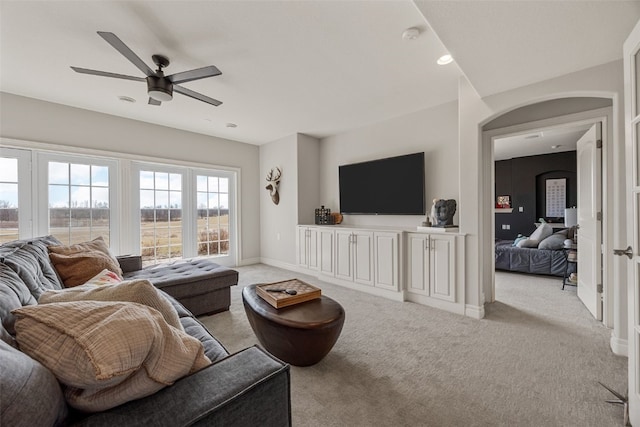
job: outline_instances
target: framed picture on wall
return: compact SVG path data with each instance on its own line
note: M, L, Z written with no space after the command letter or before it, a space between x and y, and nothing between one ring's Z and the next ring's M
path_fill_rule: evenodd
M564 217L564 210L566 206L567 197L566 178L559 178L555 179L546 179L546 212L545 216L548 218L560 218Z
M511 204L510 197L511 196L505 195L501 196L497 196L496 204L496 208L511 208Z

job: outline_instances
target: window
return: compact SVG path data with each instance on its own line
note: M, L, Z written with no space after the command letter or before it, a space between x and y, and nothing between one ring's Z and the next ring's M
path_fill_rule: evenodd
M227 255L229 252L229 178L215 176L197 175L197 227L198 255L206 256L209 255Z
M0 159L0 242L5 242L18 239L19 237L18 217L19 213L18 208L18 158L0 158Z
M149 170L141 170L139 173L140 185L140 230L141 254L144 262L164 260L183 257L182 190L182 174Z
M31 220L31 183L30 164L31 152L24 150L1 148L0 153L0 244L23 237L29 237L32 231Z
M99 164L53 161L48 161L48 212L49 232L65 244L73 244L91 240L97 237L102 236L108 245L110 241L111 229L110 190L110 171L108 166Z

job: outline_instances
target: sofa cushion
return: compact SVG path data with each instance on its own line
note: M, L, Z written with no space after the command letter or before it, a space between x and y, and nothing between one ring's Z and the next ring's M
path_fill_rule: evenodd
M10 312L23 306L37 304L36 300L30 292L29 289L20 278L15 271L0 262L0 339L15 347L16 345L12 335L15 335L14 322L15 324L15 316Z
M50 426L61 425L67 415L67 406L60 385L54 375L41 364L25 354L0 341L0 363L2 375L0 391L0 419L3 425L15 427Z
M103 411L131 400L150 395L179 379L210 364L210 360L204 355L202 345L198 340L175 328L170 327L157 310L140 304L124 302L80 301L36 305L14 310L16 317L16 338L22 350L51 370L61 383L66 384L65 397L70 405L85 412Z
M17 274L27 287L35 299L38 299L41 294L47 290L56 289L62 289L62 285L59 280L56 272L50 262L47 253L40 244L26 242L18 245L17 242L13 247L4 245L0 246L0 262L11 268Z
M83 284L99 273L104 269L111 271L122 277L122 271L117 260L111 254L108 247L101 236L91 241L67 246L59 245L55 245L49 246L49 256L57 272L60 276L64 283L65 287L71 287Z
M147 280L135 280L112 284L99 286L93 285L85 285L58 291L49 291L44 293L37 302L41 304L63 302L92 300L97 301L110 301L133 302L145 305L153 308L159 311L168 324L183 331L183 327L179 319L177 312L171 303Z

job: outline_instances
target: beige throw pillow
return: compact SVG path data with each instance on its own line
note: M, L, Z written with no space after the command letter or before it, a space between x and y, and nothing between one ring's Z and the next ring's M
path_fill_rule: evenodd
M13 310L16 317L16 338L21 350L51 370L61 383L66 386L65 397L70 405L82 411L93 412L106 410L134 399L138 399L154 393L184 376L208 366L211 362L205 355L200 341L175 328L169 327L157 310L136 303L124 302L81 301L36 305Z
M65 287L73 287L83 284L99 273L104 269L111 271L122 277L122 271L117 260L111 254L108 247L101 236L91 241L68 246L57 245L49 246L49 257L60 277L64 283Z
M48 291L42 294L38 301L39 304L43 304L76 301L85 301L89 300L100 301L110 301L133 302L145 305L159 311L162 315L165 321L170 325L184 331L177 312L171 303L147 280L141 280L126 281L121 283L99 286L85 285L63 290L55 291Z

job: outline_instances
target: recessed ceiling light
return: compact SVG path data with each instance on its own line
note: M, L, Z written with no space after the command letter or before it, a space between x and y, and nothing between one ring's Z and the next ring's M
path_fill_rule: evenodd
M137 101L133 98L126 96L119 96L118 99L123 102L134 103Z
M226 127L231 128L236 128L237 126L237 124L229 122L230 123L226 123Z
M552 145L551 148L553 149L557 149L563 146L560 144L556 144L558 145Z
M402 38L405 40L413 40L417 39L420 35L420 31L417 27L412 27L407 29L402 33Z
M445 54L438 59L437 62L438 65L446 65L452 62L453 62L453 57L449 54Z

